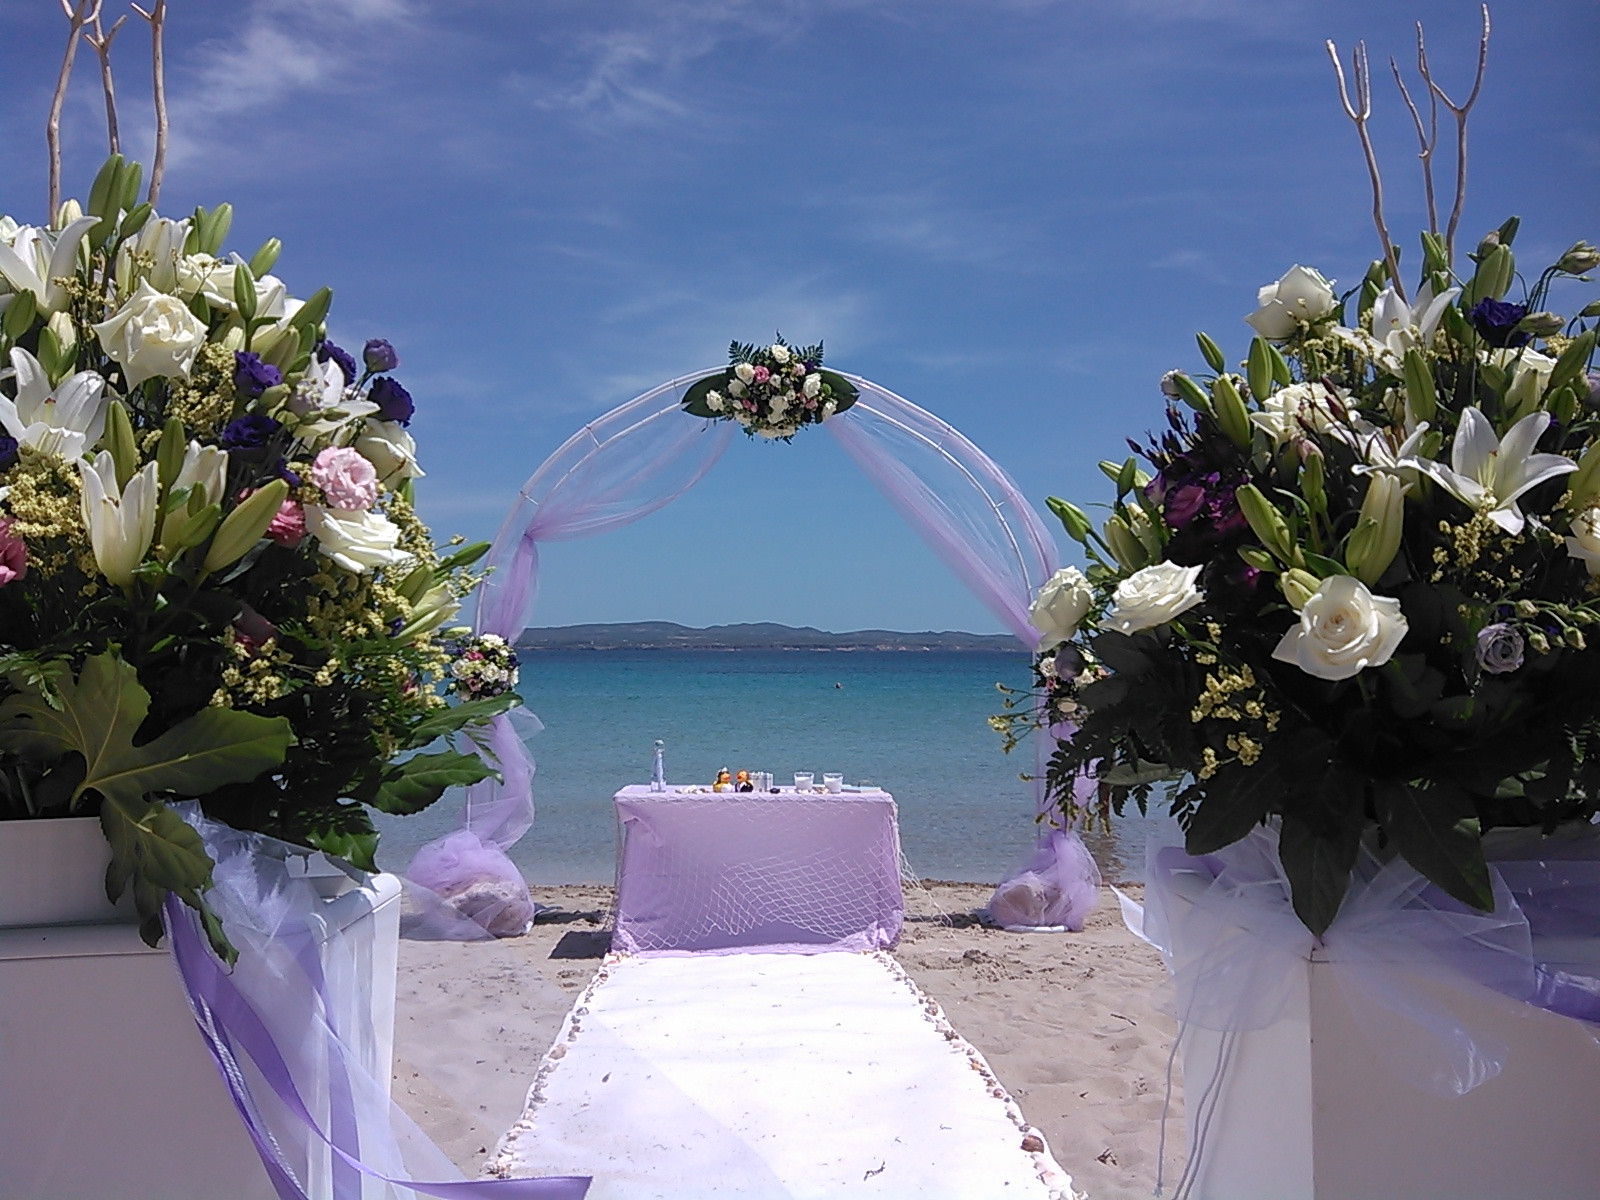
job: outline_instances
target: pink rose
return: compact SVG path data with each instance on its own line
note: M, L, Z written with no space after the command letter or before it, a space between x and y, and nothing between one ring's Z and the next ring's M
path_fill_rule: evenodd
M346 511L367 511L376 502L378 491L376 470L368 460L353 448L331 447L320 452L314 461L311 473L313 482L321 489L330 508Z
M758 366L754 368L753 377L754 382L759 383L766 383L770 378L770 373L769 369L763 366Z
M292 499L285 501L265 532L265 536L276 544L289 549L296 549L306 536L306 524L304 511L300 504Z
M0 519L0 587L23 577L27 574L27 555L26 546L22 539L12 532L13 521L9 519Z

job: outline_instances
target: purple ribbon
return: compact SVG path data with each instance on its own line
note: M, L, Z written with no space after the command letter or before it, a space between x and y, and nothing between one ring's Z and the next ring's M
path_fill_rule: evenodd
M332 1200L361 1200L361 1176L448 1200L582 1200L589 1188L589 1177L562 1176L527 1179L423 1182L389 1176L367 1166L361 1158L344 1045L335 1029L329 1028L330 1134L312 1114L296 1086L290 1068L269 1030L209 947L193 915L171 895L166 901L166 923L171 947L195 1021L280 1200L311 1200L264 1122L240 1066L240 1050L253 1062L262 1079L288 1112L334 1152ZM306 930L298 930L294 954L319 997L325 998L320 958Z

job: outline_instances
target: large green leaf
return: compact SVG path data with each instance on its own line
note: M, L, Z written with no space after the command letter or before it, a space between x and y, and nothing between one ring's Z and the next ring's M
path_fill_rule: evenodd
M1359 847L1360 824L1330 826L1314 825L1298 816L1286 814L1283 820L1279 847L1280 859L1290 883L1294 910L1309 930L1320 938L1336 915L1349 884L1350 876Z
M1481 844L1479 823L1471 797L1462 789L1446 782L1415 786L1397 781L1384 781L1377 786L1376 799L1379 818L1402 856L1420 873L1455 898L1484 912L1493 908L1492 887Z
M83 755L87 769L73 796L74 804L91 788L108 800L131 802L151 792L170 792L197 797L225 784L247 782L280 763L294 739L291 724L283 717L269 718L222 708L206 708L141 746L132 741L149 708L149 697L133 668L112 651L88 658L76 680L62 664L49 680L57 707L47 701L42 688L24 688L0 705L0 749L50 761L74 752Z
M131 798L107 797L101 809L100 824L113 853L105 881L108 898L115 902L132 880L136 907L141 919L141 937L154 947L161 934L161 903L167 891L175 892L187 903L201 910L200 893L209 886L213 865L196 830L164 804L136 796Z
M406 748L419 748L439 738L453 733L470 724L480 724L521 704L521 698L516 693L508 692L498 696L471 700L439 710L422 720L411 729Z
M476 756L448 751L434 754L418 754L387 769L371 804L385 813L400 815L418 812L435 802L449 787L471 785L496 773Z
M856 403L859 397L857 390L850 382L836 372L825 370L818 370L823 382L827 384L836 403L836 413L845 411Z

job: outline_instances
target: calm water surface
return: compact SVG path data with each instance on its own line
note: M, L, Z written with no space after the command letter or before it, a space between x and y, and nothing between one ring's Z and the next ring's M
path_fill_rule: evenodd
M523 655L520 691L545 728L529 741L536 761L534 827L511 852L531 881L547 883L604 882L613 878L615 830L610 798L621 785L648 782L654 739L665 740L668 782L710 784L719 768L766 770L785 783L795 771L841 771L849 783L870 781L892 792L898 802L903 851L921 877L995 883L1027 854L1034 837L1032 789L1017 776L1032 765L1020 750L1007 757L985 719L1001 707L996 683L1025 687L1030 676L1026 654L977 653L722 651L543 651ZM401 819L381 818L383 865L402 868L418 845L455 827L460 811L459 794L450 794L422 815ZM1139 878L1145 838L1158 822L1134 818L1090 842L1108 880Z

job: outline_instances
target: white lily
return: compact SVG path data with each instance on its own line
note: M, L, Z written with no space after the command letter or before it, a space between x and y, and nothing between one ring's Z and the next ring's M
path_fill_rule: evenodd
M109 451L101 450L91 463L79 461L83 484L81 511L97 565L108 581L126 588L132 581L133 573L148 551L154 535L159 495L158 467L155 462L148 463L130 479L125 490L118 490L115 465Z
M1452 467L1427 459L1412 459L1404 465L1415 466L1472 509L1486 512L1491 521L1513 536L1521 533L1526 521L1515 500L1539 483L1576 470L1578 464L1563 455L1533 452L1534 447L1550 423L1551 415L1541 411L1520 419L1509 429L1503 439L1497 438L1490 422L1473 406L1463 410L1452 450Z
M14 379L17 394L14 401L0 392L0 425L21 444L72 462L82 457L87 447L100 439L104 428L106 407L105 380L93 371L78 372L53 388L46 373L33 354L16 347L9 353L13 367L0 375L0 379Z
M32 226L20 226L10 243L0 239L0 275L18 292L27 291L33 293L40 312L48 316L66 308L69 301L68 292L55 280L75 275L78 250L89 229L100 219L89 215L73 221L58 234Z
M191 440L186 450L178 472L170 487L173 492L196 487L201 491L201 498L193 504L193 510L211 504L220 504L224 495L228 462L228 451ZM175 506L166 516L161 526L161 543L171 546L192 509L189 502Z
M1372 333L1396 358L1403 358L1408 349L1428 347L1431 343L1444 313L1463 289L1456 287L1434 296L1431 283L1424 283L1418 293L1414 303L1408 304L1391 286L1384 289L1377 298L1372 309Z
M307 367L295 391L288 399L288 407L303 418L295 430L302 443L334 434L354 420L366 418L377 412L379 406L347 388L342 371L334 361L318 362L313 358Z

